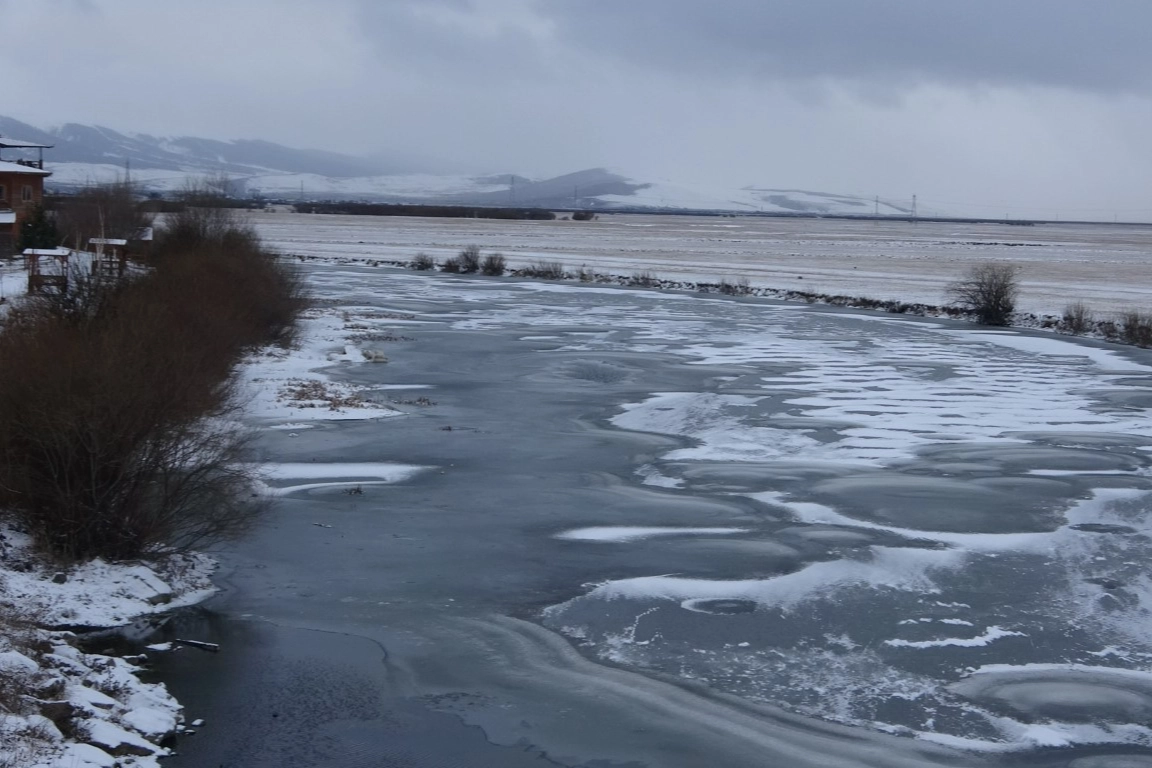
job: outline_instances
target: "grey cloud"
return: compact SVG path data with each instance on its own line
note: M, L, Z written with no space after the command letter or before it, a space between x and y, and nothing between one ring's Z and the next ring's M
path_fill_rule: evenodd
M381 64L393 72L402 72L417 81L456 84L470 83L473 87L492 88L511 81L540 79L549 67L546 52L541 49L539 40L521 25L516 15L497 2L478 3L470 0L353 0L360 38L376 53Z
M688 0L546 0L537 8L555 22L558 37L573 46L660 69L712 77L721 71L734 78L781 79L830 79L857 83L903 85L926 82L955 86L1046 86L1103 92L1140 91L1152 85L1152 47L1148 41L1152 22L1152 3L1147 0L966 0L957 3L938 0L726 0L712 4Z

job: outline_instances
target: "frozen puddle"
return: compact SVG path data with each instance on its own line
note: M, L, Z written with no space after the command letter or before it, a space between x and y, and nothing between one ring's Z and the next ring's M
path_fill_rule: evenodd
M271 463L261 465L260 472L265 481L267 493L279 496L320 489L392 484L404 481L429 468L427 467L394 463Z

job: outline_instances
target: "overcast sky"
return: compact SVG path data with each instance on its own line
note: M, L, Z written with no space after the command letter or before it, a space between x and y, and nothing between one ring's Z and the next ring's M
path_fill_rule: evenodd
M511 173L540 177L603 165L643 181L663 178L684 184L792 188L906 199L917 193L921 207L968 214L1152 219L1152 0L387 0L0 0L0 113L43 127L72 122L101 124L124 132L270 140L295 146L423 158L438 170Z

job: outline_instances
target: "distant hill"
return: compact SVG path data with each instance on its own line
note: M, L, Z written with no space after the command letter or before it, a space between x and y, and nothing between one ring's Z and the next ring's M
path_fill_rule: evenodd
M71 123L46 131L8 117L0 116L0 135L54 145L45 155L55 164L76 163L124 168L175 171L187 173L225 173L245 175L273 170L341 177L410 172L420 170L400 162L391 163L318 150L296 149L260 140L221 141L191 137L164 138L141 134L124 134L107 128Z
M223 141L191 137L166 138L140 134L125 134L107 128L70 123L54 129L42 129L0 115L0 135L54 145L44 153L47 168L53 172L47 186L60 191L121 179L130 171L132 181L146 192L172 192L205 175L226 175L235 194L294 200L358 200L372 202L517 206L611 210L699 210L842 215L908 215L907 204L831 193L757 187L727 188L677 184L671 181L639 180L600 167L544 179L531 179L513 174L480 176L432 174L408 160L371 159L312 149L296 149L260 140Z

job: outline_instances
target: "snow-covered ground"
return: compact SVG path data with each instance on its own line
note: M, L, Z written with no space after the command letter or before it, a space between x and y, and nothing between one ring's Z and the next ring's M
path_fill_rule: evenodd
M843 195L823 194L797 190L784 190L753 187L735 188L713 187L697 185L689 186L666 180L655 180L629 195L600 195L597 199L610 206L659 208L697 210L719 210L745 212L800 213L854 215L908 215L909 201L894 202Z
M0 696L9 697L0 716L0 765L27 768L156 768L158 758L169 753L157 742L184 727L183 712L162 684L143 682L138 676L146 659L114 657L84 652L75 646L73 632L45 627L116 627L140 617L199 602L216 591L210 580L215 561L203 555L175 555L157 563L109 563L99 559L71 568L58 568L38 557L28 537L8 525L0 528ZM8 705L27 694L37 697L38 706L8 709Z
M560 262L571 272L583 265L598 272L627 275L645 271L664 279L710 282L747 278L752 286L938 305L946 301L945 287L972 265L984 261L1006 262L1021 267L1020 311L1060 315L1070 302L1082 301L1099 315L1152 307L1152 272L1146 265L1152 246L1152 226L1078 225L1021 226L831 220L630 215L601 215L597 222L547 221L514 221L257 213L251 217L265 241L281 252L333 259L408 261L422 251L441 261L473 243L486 252L502 252L514 268L542 260Z

